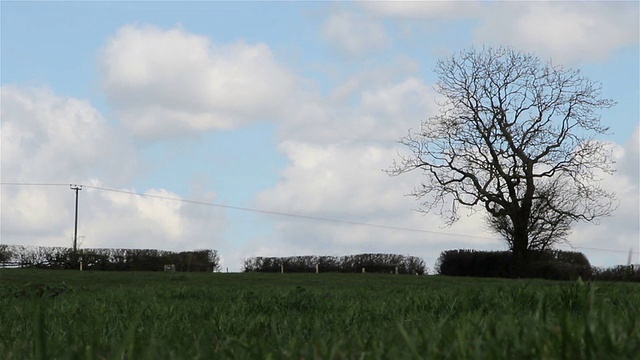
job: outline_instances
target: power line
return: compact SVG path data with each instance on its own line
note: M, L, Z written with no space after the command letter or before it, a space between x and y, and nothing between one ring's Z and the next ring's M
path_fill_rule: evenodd
M611 252L622 253L627 254L631 252L633 254L639 254L640 252L640 251L619 250L611 249L598 248L581 246L577 246L565 245L573 249L581 249L599 251Z
M70 185L72 184L64 183L29 183L9 182L1 182L0 185L19 186L65 186L65 187Z
M184 203L207 206L272 215L310 220L348 224L381 228L396 230L445 235L492 240L497 242L501 240L492 237L442 232L420 229L370 223L308 215L290 213L261 209L220 204L195 200L170 197L158 195L147 194L130 191L87 185L74 185L97 190L124 194L150 198L154 198L169 201L176 201ZM0 185L17 186L69 186L72 184L52 183L30 183L8 182L1 182ZM621 253L629 254L629 251L621 250L567 245L573 249L580 249ZM640 251L632 251L633 254L638 254Z
M154 198L171 201L177 201L185 203L209 206L235 210L238 210L272 215L289 217L320 221L366 226L398 230L447 235L497 240L497 239L489 237L432 231L428 230L395 226L370 223L339 219L307 215L297 214L268 210L219 204L201 201L168 197L159 195L145 194L136 192L100 187L85 185L85 188L95 189L98 190L139 196L144 197Z
M310 220L348 224L381 228L396 230L455 236L484 239L498 241L498 239L490 237L474 235L459 234L396 226L370 223L348 220L306 215L283 212L261 209L220 204L209 202L156 195L142 193L124 190L88 185L78 185L88 189L125 194L149 198L153 198L171 201L207 206L265 214ZM71 184L49 183L29 183L7 182L2 182L0 185L27 186L68 186Z

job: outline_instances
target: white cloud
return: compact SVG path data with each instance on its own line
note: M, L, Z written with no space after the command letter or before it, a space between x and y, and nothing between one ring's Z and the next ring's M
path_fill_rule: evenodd
M45 242L53 240L60 240L66 236L65 231L68 230L65 225L65 220L73 219L73 212L69 212L69 208L60 204L74 205L71 191L66 192L67 197L65 202L56 189L44 187L36 187L25 189L16 189L3 186L0 204L2 219L2 243L31 244L34 239L40 239Z
M276 186L259 194L254 206L282 212L433 231L434 233L319 221L281 218L274 220L272 237L255 239L243 251L244 256L269 255L278 256L308 254L323 254L338 255L362 252L389 252L415 255L424 257L430 268L442 251L452 246L482 248L502 246L485 232L481 216L470 217L451 228L443 228L443 221L435 215L424 215L412 210L420 207L418 202L404 195L420 184L420 173L414 173L392 178L382 171L390 166L396 155L396 140L407 132L407 128L419 126L420 120L434 114L435 93L419 79L409 77L392 83L387 79L370 82L357 76L347 79L329 98L306 102L292 121L281 124L281 142L278 149L290 159L289 165L281 172L281 180ZM484 235L491 239L442 234L442 233Z
M639 41L639 6L637 2L579 1L581 2L549 1L497 2L437 1L413 2L399 1L361 2L362 7L368 12L380 16L401 19L412 18L416 19L456 21L474 21L468 23L473 29L475 45L508 45L521 50L533 52L544 58L551 58L558 63L570 64L594 61L606 61L616 50L628 45L637 45Z
M638 187L638 183L640 176L640 126L633 133L631 138L622 150L622 154L618 155L617 166L617 170L619 174L635 182L635 186Z
M34 183L74 183L96 177L109 175L116 184L130 178L136 163L130 146L115 130L110 128L98 111L85 101L78 99L58 96L46 88L19 88L12 86L2 86L2 100L0 133L2 150L1 165L3 182ZM72 192L66 188L64 193L53 187L25 187L3 186L1 199L2 219L2 242L32 244L35 240L44 243L66 241L68 226L67 220L72 218L68 205L73 205Z
M640 164L638 160L640 151L640 128L636 128L632 137L624 146L613 144L614 150L614 157L617 161L617 171L614 175L605 177L602 186L609 191L615 191L620 203L618 207L611 217L601 219L598 225L587 223L580 223L576 225L569 239L574 247L587 254L591 261L602 264L625 264L628 256L627 250L631 249L635 252L632 261L640 263L639 253L640 247ZM587 248L602 249L610 249L620 251L615 252L595 250Z
M86 101L74 98L57 96L48 88L20 88L6 85L2 87L2 125L2 161L3 181L54 182L71 182L92 177L109 176L119 183L131 178L137 165L131 144L118 130L110 126L100 113Z
M475 32L476 41L510 46L529 51L534 51L543 57L549 57L560 63L573 63L589 61L603 61L608 59L614 51L626 45L638 45L638 2L507 2L488 5L483 14L482 24Z
M389 189L374 196L366 192L366 188L379 188L382 182L388 184L388 176L380 170L391 153L375 146L339 145L315 145L289 141L281 144L279 149L291 159L291 165L283 171L284 181L268 193L258 196L258 203L276 209L285 209L295 213L322 214L337 216L353 213L359 214L363 211L377 211L377 204L381 204L381 198L385 198L393 190ZM343 201L348 198L348 202Z
M180 202L181 196L164 189L150 189L144 192L145 197L115 192L96 191L88 188L87 193L83 199L86 204L83 212L91 215L83 221L82 232L86 237L84 247L148 248L168 250L217 249L225 243L224 234L226 218L223 212L214 208ZM215 194L203 194L198 198L202 201L215 202ZM124 189L134 193L135 189ZM178 200L160 199L159 197Z
M120 190L135 191L131 188L123 189L121 184L128 183L138 174L137 152L128 137L111 124L88 102L80 99L59 96L47 89L18 88L3 85L0 134L2 150L1 165L3 182L81 184L100 187L116 187ZM83 247L108 247L149 248L172 250L189 250L195 247L213 249L224 244L223 232L226 221L223 212L210 208L157 198L159 196L180 199L178 195L163 189L149 189L145 193L156 198L143 197L115 192L107 192L85 187L79 194L79 220L78 233ZM28 245L71 246L73 233L75 197L69 186L26 186L2 185L0 198L2 243ZM215 201L215 194L199 193L199 200Z
M114 36L100 52L100 58L104 88L120 119L136 135L151 139L169 138L187 132L233 128L257 121L270 120L280 115L290 101L290 95L296 91L296 80L292 74L278 64L268 46L264 44L248 44L242 41L225 45L215 45L206 37L189 33L180 27L165 30L151 26L125 26Z
M256 206L273 209L277 211L397 227L405 230L371 226L288 218L274 219L273 234L269 239L260 238L249 244L246 250L248 256L280 256L310 254L340 255L367 252L383 252L407 254L424 257L430 268L441 252L453 246L479 248L500 248L501 244L493 239L491 234L485 232L482 218L477 215L465 219L451 228L445 228L441 219L433 214L424 215L412 210L419 207L418 201L403 195L420 183L420 174L415 173L400 177L390 177L380 170L388 167L395 154L394 148L375 145L344 144L340 145L315 145L287 142L282 145L282 149L291 160L291 164L282 172L282 181L275 187L259 194ZM422 229L428 232L413 231L409 229ZM489 238L480 238L472 236L484 236Z
M374 19L360 14L344 13L331 14L325 22L322 31L322 35L325 41L340 52L350 58L359 58L368 54L386 49L390 44L390 39L382 25Z
M469 17L473 16L480 9L480 3L475 1L401 1L372 1L362 2L361 5L369 11L379 15L401 18L434 19L449 19Z
M291 109L291 113L286 120L280 123L280 135L282 139L324 144L346 142L393 142L406 133L407 129L413 126L419 126L419 122L433 109L433 102L436 98L436 94L420 80L414 77L408 77L396 82L391 82L389 78L371 79L364 79L358 75L348 79L327 98L309 95L296 107Z

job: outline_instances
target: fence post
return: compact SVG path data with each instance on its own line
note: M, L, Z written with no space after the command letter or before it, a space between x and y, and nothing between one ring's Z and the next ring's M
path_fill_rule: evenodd
M398 266L395 266L395 273L397 276L398 272Z
M365 273L365 269L363 266L362 271L363 275Z
M283 264L281 264L280 268L282 275L284 273L284 269Z
M316 274L320 273L319 272L319 266L317 263L315 266L316 270Z

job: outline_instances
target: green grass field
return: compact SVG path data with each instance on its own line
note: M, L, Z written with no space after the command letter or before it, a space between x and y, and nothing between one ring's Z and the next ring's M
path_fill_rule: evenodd
M376 359L640 359L640 288L638 284L614 283L553 282L538 280L510 280L362 274L247 274L104 272L0 269L0 358L5 359Z

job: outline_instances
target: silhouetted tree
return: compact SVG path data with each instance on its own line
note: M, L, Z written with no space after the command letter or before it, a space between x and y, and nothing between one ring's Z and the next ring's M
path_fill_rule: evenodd
M518 259L522 259L529 251L549 248L568 234L571 224L576 221L592 221L611 214L616 205L615 194L602 189L599 183L602 175L614 172L610 149L595 137L607 133L608 128L601 125L598 110L613 107L614 101L600 98L601 85L584 77L578 71L543 62L534 55L507 48L483 48L463 51L437 63L435 71L438 77L436 90L442 97L439 114L423 122L419 132L410 132L399 141L410 150L387 171L393 176L416 170L423 171L426 180L410 194L423 201L423 212L436 211L450 225L459 219L459 205L470 209L485 208L489 228L503 236Z

